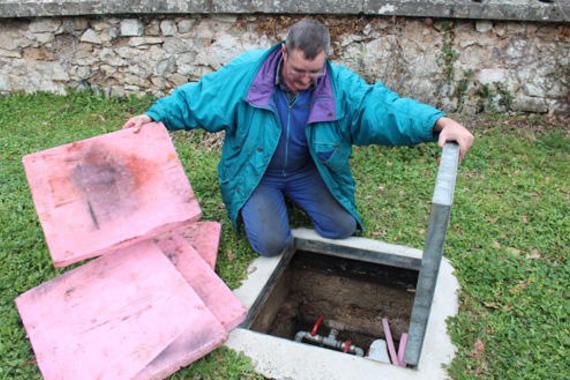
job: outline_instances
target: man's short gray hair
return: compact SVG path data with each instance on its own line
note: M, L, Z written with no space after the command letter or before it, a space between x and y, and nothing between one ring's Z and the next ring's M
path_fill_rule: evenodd
M289 30L286 38L285 45L288 52L291 52L295 49L300 49L304 54L306 59L312 60L322 51L324 51L326 56L328 56L330 49L330 34L326 26L317 21L309 20L302 20L293 25Z

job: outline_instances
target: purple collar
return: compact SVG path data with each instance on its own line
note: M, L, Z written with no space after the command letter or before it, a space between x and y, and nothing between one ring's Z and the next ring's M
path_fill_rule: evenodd
M266 58L251 85L249 89L245 100L249 103L255 106L265 108L269 106L276 82L277 68L281 59L281 50L278 45ZM336 120L336 104L329 74L330 68L327 66L324 74L317 82L313 95L311 109L307 123L328 122Z

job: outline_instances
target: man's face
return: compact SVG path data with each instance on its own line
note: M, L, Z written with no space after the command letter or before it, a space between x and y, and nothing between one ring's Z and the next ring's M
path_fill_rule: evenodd
M306 59L302 50L298 49L288 52L284 44L281 46L283 55L282 76L284 83L291 91L296 92L302 91L308 89L324 72L324 66L326 59L326 55L324 51L322 51L312 60Z

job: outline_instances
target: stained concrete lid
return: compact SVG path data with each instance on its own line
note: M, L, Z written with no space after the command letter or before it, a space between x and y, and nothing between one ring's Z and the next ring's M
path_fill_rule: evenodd
M214 272L221 230L218 222L195 222L202 214L163 125L155 124L143 128L139 134L124 130L26 156L24 162L32 193L54 264L60 266L100 254L105 255L25 293L15 300L41 370L46 379L84 378L143 379L164 378L208 353L223 343L228 333L245 319L248 311Z
M203 222L191 223L187 223L176 229L171 234L178 235L185 239L195 251L197 251L202 258L209 266L213 270L215 270L217 256L221 233L221 224L214 221L201 221Z
M228 331L238 326L245 318L247 314L247 310L227 286L214 272L203 258L182 235L172 234L172 235L156 239L157 244L203 301L216 317Z
M165 255L184 278L227 332L238 326L246 318L247 310L221 279L214 272L202 257L212 255L207 251L197 252L192 246L193 240L185 238L179 234L175 233L163 236L155 240L157 244ZM144 368L137 375L134 379L153 379L164 378L196 360L220 345L212 331L217 323L202 330L190 329L184 332L178 337ZM216 224L208 223L197 226L195 230L208 231L212 241L219 241L219 228L216 233ZM204 343L201 346L195 343L200 340Z
M121 130L28 155L22 158L34 202L54 266L60 267L110 252L171 229L180 224L198 220L202 214L167 131L162 124L153 123L144 127L137 135L131 129Z
M149 240L94 260L24 293L16 299L16 304L36 356L39 367L45 379L78 379L82 378L145 379L165 376L209 352L221 344L227 338L227 332L197 293L176 269L157 245ZM183 356L177 355L183 345Z

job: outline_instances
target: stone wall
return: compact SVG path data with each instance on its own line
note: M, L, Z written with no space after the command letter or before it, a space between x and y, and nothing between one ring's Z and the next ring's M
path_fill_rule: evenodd
M461 20L372 16L329 16L316 16L329 25L333 38L334 60L349 67L369 81L381 81L404 96L409 96L443 108L448 111L472 114L483 110L570 113L570 27L568 23L534 23L510 21ZM136 94L166 95L173 88L217 69L244 50L269 47L284 37L288 26L303 16L241 15L118 15L114 16L74 16L39 18L0 18L0 93L45 91L63 94L70 89L90 89L113 96Z

